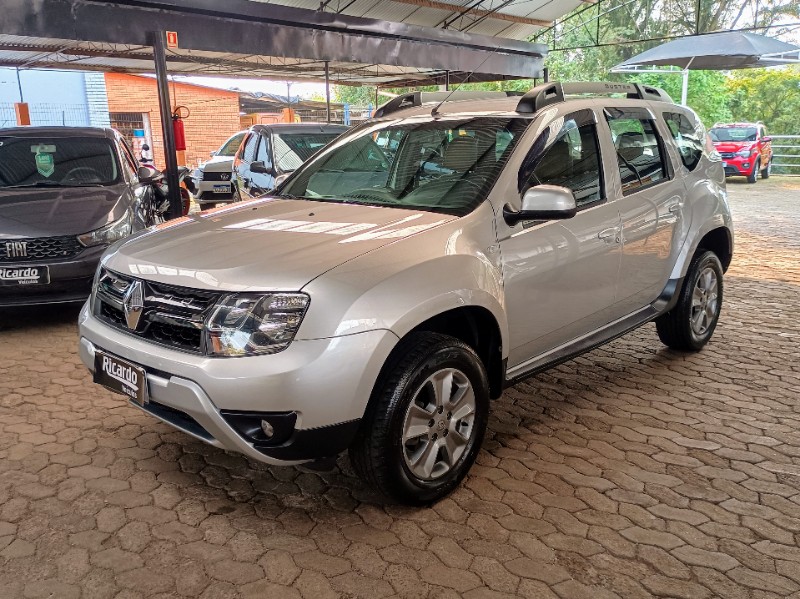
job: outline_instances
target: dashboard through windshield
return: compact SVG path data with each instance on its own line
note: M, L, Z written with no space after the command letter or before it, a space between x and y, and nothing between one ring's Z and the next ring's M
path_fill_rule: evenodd
M510 155L516 142L530 121L518 118L471 117L458 119L440 119L422 122L394 122L364 126L322 151L288 180L276 195L315 200L424 210L462 216L472 211L485 199Z

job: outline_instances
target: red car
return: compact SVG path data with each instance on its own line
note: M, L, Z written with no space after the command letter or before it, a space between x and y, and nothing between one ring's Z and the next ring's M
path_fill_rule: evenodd
M749 183L756 183L759 171L763 179L768 178L771 170L772 158L771 138L767 136L765 127L762 122L754 123L715 124L709 132L714 146L722 158L726 176L746 176Z

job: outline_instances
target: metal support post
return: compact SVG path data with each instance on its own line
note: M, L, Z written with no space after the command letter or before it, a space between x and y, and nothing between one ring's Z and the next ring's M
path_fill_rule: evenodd
M166 52L166 31L151 32L159 101L160 114L161 118L167 181L170 207L169 218L176 218L181 216L183 212L182 201L179 188L178 168L176 153L176 146L172 121L171 102L167 75Z
M445 82L445 91L450 91L450 72L448 69L445 74L446 75Z
M682 79L681 102L682 107L687 105L688 92L689 72L688 67L682 71Z
M325 61L325 81L326 103L326 113L327 123L331 124L331 117L330 94L329 69L329 61Z
M543 70L543 83L548 83L549 81L549 68L545 67Z

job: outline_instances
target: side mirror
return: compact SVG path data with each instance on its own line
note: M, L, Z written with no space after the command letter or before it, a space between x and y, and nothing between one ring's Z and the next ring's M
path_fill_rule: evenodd
M762 142L770 142L772 141L772 137L770 136L766 136L762 138Z
M260 174L272 174L272 169L266 167L263 161L255 161L250 164L250 169L251 173Z
M290 173L283 173L285 174L278 175L275 179L273 188L275 189L281 185L289 176Z
M209 157L213 157L217 155L217 152L215 151L211 151L209 155L211 156Z
M146 166L140 166L137 171L137 177L141 183L147 184L152 182L160 174L157 169Z
M564 187L552 185L540 185L529 189L523 194L521 209L513 212L507 204L503 210L503 217L510 226L520 221L568 219L574 217L577 212L576 202L572 191Z

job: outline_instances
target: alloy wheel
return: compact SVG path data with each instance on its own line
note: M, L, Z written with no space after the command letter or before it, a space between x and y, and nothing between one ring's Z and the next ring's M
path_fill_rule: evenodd
M471 383L464 373L454 368L444 368L433 373L420 385L405 413L402 436L403 454L406 466L417 478L428 481L436 479L448 473L457 463L466 450L475 429L476 397Z
M698 336L704 335L712 325L717 317L718 309L719 283L717 275L713 268L707 266L701 272L698 278L693 292L691 306L691 323L692 331Z

